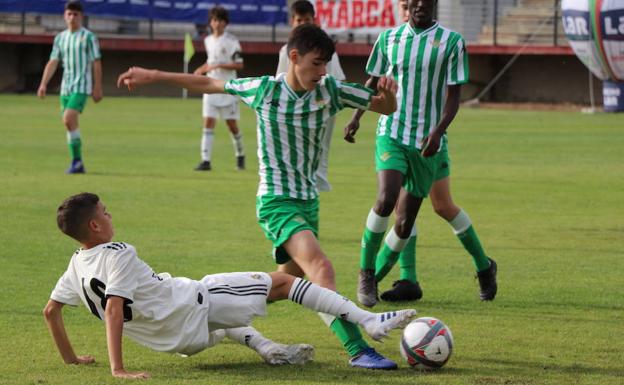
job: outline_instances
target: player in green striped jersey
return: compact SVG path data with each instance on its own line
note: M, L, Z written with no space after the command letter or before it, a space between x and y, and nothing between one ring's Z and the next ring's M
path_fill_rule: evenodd
M67 29L56 35L49 61L45 67L37 94L40 98L44 98L47 92L47 86L61 61L63 66L63 73L60 96L62 116L62 120L67 130L68 143L71 157L71 164L66 173L85 173L81 150L81 138L79 126L79 115L83 111L88 95L92 95L94 102L99 102L102 98L102 75L101 56L97 38L92 32L82 27L83 12L82 5L77 1L70 1L65 5L64 18Z
M271 240L275 249L274 255L280 271L301 277L305 275L313 282L332 290L336 289L333 265L322 250L318 241L318 190L316 184L316 174L321 154L323 132L326 120L345 107L365 109L384 114L392 113L396 108L396 84L391 78L381 77L377 83L378 95L373 90L357 84L339 81L326 74L326 66L334 51L334 42L317 26L306 24L296 27L291 33L287 48L290 61L287 72L274 77L270 76L222 81L206 77L133 68L118 77L118 86L125 85L130 89L140 85L156 82L165 82L203 93L229 93L237 96L256 112L260 182L257 195L257 216L267 238ZM339 338L352 358L350 362L352 366L375 369L395 369L397 364L376 353L363 339L357 326L343 319L321 315Z
M492 300L496 293L496 264L486 256L465 212L453 204L450 195L446 130L458 112L461 84L468 82L468 63L463 38L457 33L441 26L432 18L437 0L407 0L400 3L405 9L407 23L383 32L377 40L367 64L367 72L372 76L366 84L374 86L377 77L384 75L393 76L399 84L398 98L400 106L394 114L379 119L377 130L376 156L379 186L377 201L368 216L362 242L358 298L365 306L374 306L377 301L377 284L386 276L401 254L401 280L395 282L392 289L382 294L382 300L415 300L421 298L422 292L416 279L415 260L416 226L415 220L423 199L431 192L434 209L449 222L464 245L473 256L481 285L481 300ZM345 130L345 140L353 142L363 111L357 111ZM390 214L396 208L396 222L381 247Z

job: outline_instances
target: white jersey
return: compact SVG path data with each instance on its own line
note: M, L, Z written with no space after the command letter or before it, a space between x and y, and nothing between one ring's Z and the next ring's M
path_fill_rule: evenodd
M211 345L208 322L208 293L206 287L197 281L180 277L173 278L167 273L157 274L144 262L139 259L133 246L118 241L99 245L87 250L79 249L72 257L67 270L59 280L51 295L51 299L61 303L78 306L81 301L98 319L104 319L104 310L107 296L117 296L125 298L124 307L124 324L123 333L136 342L158 351L192 354L202 350Z
M337 54L335 52L331 59L327 64L327 68L326 69L327 73L336 79L341 81L347 79L343 71ZM288 68L289 60L287 52L287 45L283 45L279 52L279 59L278 66L276 72L276 76L281 73L287 72Z
M232 63L242 63L241 47L237 38L232 34L228 32L224 32L221 36L209 35L204 40L207 57L207 65L212 65ZM216 107L225 107L237 102L235 98L230 95L222 94L204 94L204 109L207 109L209 104ZM237 78L237 74L236 70L217 68L206 73L206 76L225 81Z

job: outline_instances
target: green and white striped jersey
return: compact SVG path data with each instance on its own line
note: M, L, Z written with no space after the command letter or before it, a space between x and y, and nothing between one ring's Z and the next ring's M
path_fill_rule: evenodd
M63 72L61 88L61 95L68 95L74 93L92 94L92 62L101 58L98 40L96 36L90 31L84 28L80 28L79 30L72 33L69 29L63 31L56 35L50 57L51 60L60 60L63 66Z
M421 148L421 142L436 126L441 118L447 85L462 84L468 82L468 59L465 49L465 42L460 34L441 26L437 23L420 33L416 33L409 23L382 32L375 43L367 64L367 73L374 77L385 76L392 77L398 82L397 111L389 116L382 115L378 121L377 135L389 137L409 147Z
M315 173L318 167L322 149L322 140L325 128L325 121L345 107L368 109L374 91L361 85L339 81L331 76L324 76L313 90L300 96L287 85L285 72L275 76L267 76L252 78L232 79L225 83L225 91L238 97L256 112L259 167L260 180L257 196L267 195L282 196L306 200L318 197Z

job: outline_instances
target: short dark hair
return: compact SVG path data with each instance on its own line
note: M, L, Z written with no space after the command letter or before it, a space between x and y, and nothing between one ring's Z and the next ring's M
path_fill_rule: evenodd
M229 24L229 15L227 10L221 6L214 6L210 11L209 16L209 20L215 19L224 21L227 24Z
M303 16L301 15L306 15L311 14L314 18L315 14L315 10L314 7L310 1L304 0L297 0L291 4L290 10L291 12L291 16L298 15Z
M69 0L65 5L64 10L68 10L75 11L83 13L83 7L80 1L73 0Z
M70 197L64 200L57 210L57 226L63 233L79 241L85 240L87 235L87 223L94 216L99 199L98 195L91 193L84 192Z
M293 49L297 49L298 53L302 56L310 52L317 51L328 61L330 61L335 51L335 46L333 40L318 26L311 24L303 24L298 26L291 31L287 45L287 52Z

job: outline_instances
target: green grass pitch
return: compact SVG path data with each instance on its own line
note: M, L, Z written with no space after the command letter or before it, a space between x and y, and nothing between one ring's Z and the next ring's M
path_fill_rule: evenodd
M270 367L249 349L228 342L189 358L155 352L124 339L125 368L151 372L151 384L476 384L621 384L624 377L624 164L624 125L621 115L462 109L450 131L454 200L470 214L487 252L499 263L499 295L493 303L479 302L472 264L448 225L434 214L428 201L424 203L419 217L418 270L425 297L412 305L421 315L439 317L451 327L456 343L452 358L442 371L418 374L400 361L397 331L384 344L373 344L380 352L400 362L399 371L377 372L350 369L341 346L314 313L289 302L269 305L269 315L253 324L267 336L285 343L306 342L316 346L316 361L301 367ZM202 174L192 170L199 160L200 102L196 99L105 98L98 106L90 101L81 119L87 175L67 176L68 153L55 95L41 102L33 96L0 96L0 264L2 268L0 323L0 384L124 384L110 376L103 324L82 307L64 310L66 327L77 354L94 354L98 363L88 367L64 366L46 329L41 311L76 246L56 229L55 209L65 196L86 190L100 194L113 216L118 240L136 245L141 258L157 270L194 278L225 271L274 270L269 246L255 220L256 171L254 118L250 110L243 106L242 126L248 158L248 171L236 172L231 142L222 122L217 129L212 172ZM375 114L367 114L354 146L341 140L341 129L351 113L340 114L330 159L330 177L334 190L321 196L321 244L335 265L339 291L355 299L361 230L376 193L373 154ZM385 290L398 275L396 269L380 286ZM389 310L395 307L382 302L375 310Z

